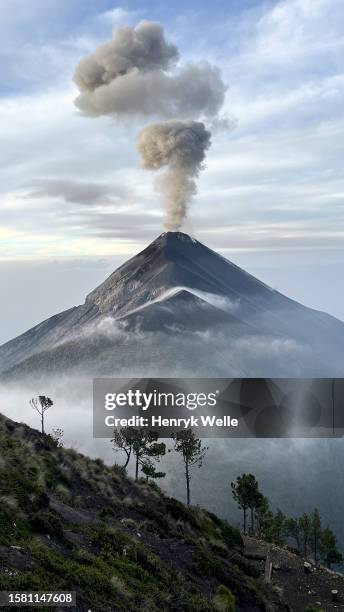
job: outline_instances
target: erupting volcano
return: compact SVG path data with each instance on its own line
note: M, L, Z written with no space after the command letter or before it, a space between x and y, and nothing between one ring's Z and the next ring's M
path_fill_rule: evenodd
M185 372L198 374L203 371L219 375L244 374L248 376L262 375L267 363L273 360L274 375L291 375L288 354L295 372L304 375L330 375L341 362L344 346L344 324L330 315L310 309L282 295L188 235L180 232L167 232L162 234L141 252L122 265L86 297L85 303L54 316L0 347L0 366L3 376L14 376L35 371L68 371L73 368L95 375L100 374L115 375L128 369L143 373L148 355L150 372L154 370L176 372L176 367Z

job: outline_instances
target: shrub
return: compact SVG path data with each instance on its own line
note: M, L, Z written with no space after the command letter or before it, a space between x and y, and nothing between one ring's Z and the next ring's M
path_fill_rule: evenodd
M63 502L68 502L70 499L70 493L69 489L60 483L56 486L55 491L55 493L58 498Z
M105 519L112 516L116 516L116 512L112 509L114 508L109 507L105 506L107 507L103 507L99 512L99 516L101 519Z
M51 512L38 512L31 517L30 522L32 529L37 532L45 535L49 535L53 538L60 540L64 539L63 533L63 529L61 520L55 515Z
M49 434L43 434L43 442L45 450L52 450L56 449L58 445L54 437Z
M180 502L172 498L167 498L165 507L166 511L170 516L176 520L181 520L190 523L193 527L197 528L198 526L197 522L191 510L189 510Z
M243 550L243 540L239 530L236 528L230 525L224 520L209 512L207 512L208 515L213 522L218 528L224 541L229 548L238 548L239 550Z
M115 464L112 466L112 470L116 475L124 477L127 476L127 471L125 467L117 464Z
M145 482L146 486L147 486L152 490L157 493L161 494L161 490L157 483L152 480L150 480Z
M90 529L92 530L90 534L92 543L99 546L103 552L113 554L122 554L124 547L133 545L132 539L124 532L119 529L112 529L101 525Z
M221 584L218 588L213 602L216 610L220 612L235 612L236 609L235 604L235 598L231 591L228 588Z
M200 575L208 577L216 576L218 571L218 563L217 559L206 547L199 543L194 550L194 560L195 566Z
M13 545L17 543L19 544L27 540L30 534L29 525L25 521L14 515L12 510L0 504L0 544L7 545Z

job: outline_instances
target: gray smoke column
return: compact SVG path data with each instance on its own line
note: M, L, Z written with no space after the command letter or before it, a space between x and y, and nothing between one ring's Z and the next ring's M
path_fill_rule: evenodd
M81 60L75 71L74 80L80 92L75 101L77 107L84 115L93 116L110 115L119 120L140 118L163 119L166 123L155 123L143 129L138 138L138 149L146 169L156 170L165 169L158 177L157 186L163 195L165 207L165 227L174 230L181 226L187 214L188 203L197 191L196 180L203 166L211 135L202 121L216 129L227 127L227 120L218 116L224 100L226 88L218 68L207 62L178 64L179 54L175 45L166 41L162 25L142 20L136 27L121 28L114 32L112 40L101 45L90 55Z
M74 80L80 92L74 103L82 113L89 116L111 115L117 117L147 117L188 119L215 116L223 103L226 88L217 67L205 62L187 63L180 67L176 66L179 56L176 46L165 40L163 29L160 24L142 20L135 28L128 27L117 29L112 40L99 46L93 53L79 62L74 75Z
M202 122L188 121L172 121L163 123L157 123L144 128L139 134L137 146L145 169L157 170L166 167L166 171L159 177L158 188L163 194L165 209L165 227L169 230L177 230L182 224L187 214L187 207L190 200L197 191L195 180L203 166L206 152L210 145L211 134Z

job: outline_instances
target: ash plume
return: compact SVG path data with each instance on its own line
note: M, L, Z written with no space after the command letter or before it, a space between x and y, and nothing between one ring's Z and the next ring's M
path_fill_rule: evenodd
M161 25L147 21L142 21L134 28L119 28L111 41L101 45L89 56L81 60L75 71L74 80L80 92L75 101L76 106L85 115L94 116L111 115L118 118L131 117L187 118L212 117L216 115L223 103L226 88L222 80L218 68L206 62L196 63L188 63L180 67L174 66L180 57L175 45L167 42Z
M203 165L206 152L210 145L211 132L206 128L203 121L215 131L228 126L228 120L218 115L224 101L226 88L218 68L207 62L189 63L178 66L179 53L175 44L166 41L162 25L147 21L142 21L135 27L120 28L115 32L111 41L101 45L89 56L81 60L75 71L74 80L80 92L74 103L84 115L95 116L109 115L119 120L142 118L164 119L165 123L155 123L143 129L138 138L138 150L143 161L143 168L155 170L167 168L158 178L157 185L163 196L165 208L165 227L174 230L180 228L187 214L188 203L196 192L196 180Z
M137 147L145 169L157 170L167 167L158 183L158 188L163 194L165 209L165 227L170 230L175 230L181 227L187 213L187 204L197 191L195 180L202 168L206 153L210 145L211 134L202 122L189 121L191 122L171 121L172 122L159 123L148 126L141 131L138 138Z

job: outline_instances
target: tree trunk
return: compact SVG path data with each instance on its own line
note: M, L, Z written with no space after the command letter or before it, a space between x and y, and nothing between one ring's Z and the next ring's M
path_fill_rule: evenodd
M246 533L246 520L247 508L245 507L243 508L244 516L244 533Z
M254 521L254 509L255 508L251 507L251 535L254 535L254 526L255 528Z
M317 537L315 534L314 539L314 559L316 565L317 563Z
M136 453L136 458L135 475L135 480L138 480L138 476L139 460L139 453Z
M41 426L42 434L44 434L44 414L42 411L41 418Z
M187 461L185 465L186 466L185 471L186 480L187 498L187 507L191 506L190 505L190 480L189 469L189 465Z
M304 556L307 557L308 545L308 539L306 538L304 538Z
M131 454L131 450L130 452L125 453L127 454L127 459L124 465L124 469L126 469L129 463Z

